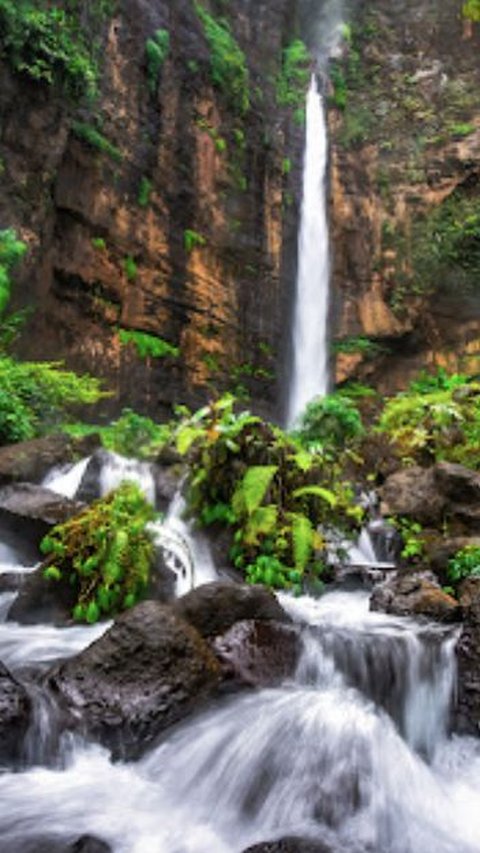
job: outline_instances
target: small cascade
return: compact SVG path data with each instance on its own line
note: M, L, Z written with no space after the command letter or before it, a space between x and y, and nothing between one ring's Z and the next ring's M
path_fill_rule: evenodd
M140 462L135 459L130 459L115 453L109 452L105 457L105 461L101 468L100 479L100 491L102 496L116 488L124 481L130 481L138 483L145 496L150 503L155 504L155 484L151 467L148 463Z
M77 492L88 465L90 461L91 457L87 457L78 463L55 467L46 475L42 483L44 487L49 489L70 499L74 498Z
M152 525L155 535L156 545L162 550L167 567L176 575L176 595L180 596L197 586L218 579L217 573L207 540L200 532L195 530L192 522L184 519L186 503L179 488L171 503L165 521Z
M326 395L328 387L328 337L327 330L330 268L326 186L328 159L328 145L326 123L323 101L319 91L316 75L312 75L306 109L306 137L303 178L303 197L298 247L298 272L293 327L293 363L288 408L288 423L292 425L310 400L317 396Z

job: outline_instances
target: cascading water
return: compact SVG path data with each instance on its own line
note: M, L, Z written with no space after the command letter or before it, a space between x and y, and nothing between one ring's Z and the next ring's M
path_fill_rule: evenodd
M306 118L306 138L303 177L303 197L298 248L298 268L296 298L293 325L293 364L288 409L288 423L293 424L311 399L326 394L328 387L328 346L327 331L330 265L326 191L326 180L328 160L328 145L325 115L322 97L319 92L316 76L312 75L310 87L307 97Z
M0 836L2 853L30 852L29 839L59 840L92 833L106 839L115 853L240 853L252 844L288 835L312 839L331 853L475 853L480 849L480 742L465 738L447 738L447 726L455 674L454 631L368 612L367 593L332 593L320 599L280 597L298 627L303 648L294 678L277 687L229 697L183 725L137 763L112 763L106 750L83 741L58 743L62 758L51 767L33 766L18 773L4 772L0 777Z

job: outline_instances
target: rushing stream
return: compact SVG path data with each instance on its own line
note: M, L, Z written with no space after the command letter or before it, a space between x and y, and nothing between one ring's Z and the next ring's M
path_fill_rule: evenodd
M116 853L239 853L251 844L293 834L322 840L334 853L473 853L480 850L480 741L447 735L455 679L454 630L368 612L367 592L333 592L318 599L281 597L281 602L300 627L303 649L295 677L277 688L255 690L224 699L172 731L163 742L138 762L113 764L105 748L72 738L56 740L50 766L42 766L42 749L35 749L35 737L49 744L49 706L41 706L24 752L28 767L18 772L4 771L0 778L0 848L3 853L22 853L29 838L72 839L89 832L107 840ZM61 629L0 624L0 658L22 679L26 667L73 654L100 634L104 627ZM0 596L2 619L14 594Z

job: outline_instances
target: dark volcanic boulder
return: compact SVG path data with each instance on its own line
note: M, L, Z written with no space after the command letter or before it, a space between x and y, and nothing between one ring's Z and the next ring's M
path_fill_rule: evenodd
M42 565L31 573L25 576L19 590L19 594L13 602L8 612L8 620L26 625L41 624L47 623L62 626L71 622L71 614L76 602L76 594L73 586L69 584L68 579L64 577L57 581L44 579Z
M103 636L80 654L53 669L47 678L48 684L60 701L88 734L112 748L115 755L130 757L137 755L152 742L159 733L188 714L216 689L220 678L220 667L207 645L195 630L180 619L172 609L156 602L148 601L123 614Z
M21 481L35 483L41 482L48 472L54 467L76 462L83 457L87 456L99 445L100 439L98 435L93 435L80 439L73 439L64 434L57 434L0 448L0 486Z
M459 597L463 615L463 628L457 646L457 671L458 675L457 700L455 719L457 728L463 733L480 734L480 577L471 577L461 584L459 590Z
M225 635L216 639L213 644L213 649L229 674L245 684L256 686L273 686L294 675L301 650L301 644L297 630L294 626L271 620L269 621L244 621L236 623Z
M287 837L279 840L256 844L243 851L243 853L340 853L340 850L336 850L329 845L319 840L309 839L304 839L296 837ZM342 847L341 853L354 853L354 851Z
M15 761L19 756L22 742L29 725L31 704L26 690L9 672L0 662L0 761Z
M450 622L460 618L460 608L458 602L451 596L444 592L430 573L397 576L375 588L370 599L370 609L400 616L424 616L431 619L443 622Z
M6 486L0 490L0 531L12 532L16 537L26 538L32 547L38 545L42 538L52 526L63 522L74 515L79 513L83 508L82 504L64 497L46 488L28 483L20 483Z
M224 633L237 622L245 620L275 620L281 622L291 622L290 618L281 606L271 591L262 586L252 586L220 581L203 585L191 591L178 600L175 606L177 614L194 626L203 637L210 637Z
M445 462L441 462L434 465L433 471L436 485L439 491L449 502L462 505L480 504L480 474L459 464Z
M389 476L380 491L382 506L382 515L400 515L412 518L423 524L430 524L434 526L442 521L447 502L445 496L440 493L433 468L425 469L418 466L414 466L397 471Z
M68 842L59 840L55 838L41 838L25 840L17 840L2 843L2 853L112 853L112 848L105 842L91 835L84 835L73 842Z

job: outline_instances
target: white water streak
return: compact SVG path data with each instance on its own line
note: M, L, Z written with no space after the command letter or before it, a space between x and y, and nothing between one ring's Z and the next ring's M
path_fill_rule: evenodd
M304 161L303 199L298 251L298 265L297 288L293 330L293 367L290 392L288 423L293 424L311 399L325 395L328 387L328 360L327 331L330 263L327 213L326 180L328 161L328 147L326 123L323 100L319 92L316 78L313 74L307 98L306 123L306 141Z

